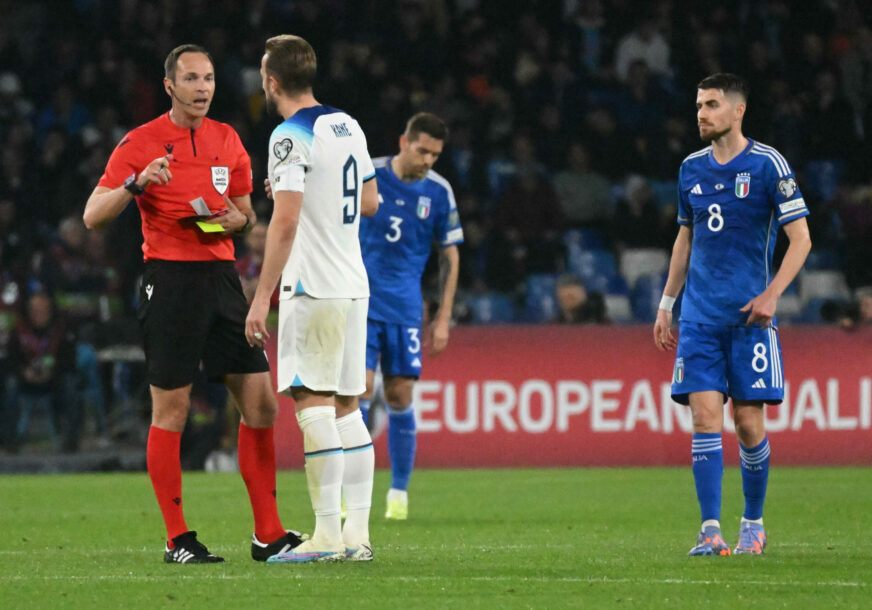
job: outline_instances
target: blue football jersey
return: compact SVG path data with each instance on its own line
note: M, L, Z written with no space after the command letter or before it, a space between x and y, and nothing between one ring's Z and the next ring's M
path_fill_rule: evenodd
M386 322L418 326L422 318L421 280L434 238L442 248L463 242L463 234L452 189L443 177L431 170L421 179L414 182L402 182L391 169L389 157L373 159L378 187L380 207L376 215L370 218L362 217L360 227L361 249L370 284L369 318Z
M774 274L771 268L778 227L809 214L792 169L784 158L772 147L750 140L748 146L727 164L721 165L715 160L710 146L690 155L683 161L679 175L679 202L678 223L692 228L692 245L688 273L681 310L681 320L701 323L731 325L745 324L748 314L739 310L765 290Z

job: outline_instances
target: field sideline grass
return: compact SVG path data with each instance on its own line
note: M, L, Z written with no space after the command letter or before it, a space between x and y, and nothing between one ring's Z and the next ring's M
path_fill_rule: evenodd
M162 525L146 474L0 476L0 605L4 608L241 608L320 607L422 608L707 607L869 608L872 595L872 556L867 538L872 532L872 468L776 468L772 473L766 514L771 546L764 557L687 558L699 517L689 468L639 468L635 469L464 470L418 470L414 476L409 522L387 524L382 517L388 473L378 471L371 526L376 562L293 566L256 564L248 557L251 520L244 486L238 474L185 474L185 503L188 523L211 549L227 557L227 564L204 566L163 565ZM286 527L310 529L313 520L302 472L283 472L279 480L279 504ZM727 541L734 545L742 505L740 476L734 466L725 473L723 524Z

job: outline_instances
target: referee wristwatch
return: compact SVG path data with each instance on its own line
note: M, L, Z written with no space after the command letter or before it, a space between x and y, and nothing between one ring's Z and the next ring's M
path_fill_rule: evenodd
M134 174L129 177L124 183L125 190L129 191L132 195L137 196L142 194L145 192L145 188L141 187L136 181L136 175Z

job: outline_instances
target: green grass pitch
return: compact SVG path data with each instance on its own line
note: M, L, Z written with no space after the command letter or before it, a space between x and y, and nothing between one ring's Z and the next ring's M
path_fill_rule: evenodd
M210 549L227 557L222 565L167 565L162 562L162 525L146 474L0 476L0 605L4 608L447 608L658 608L663 607L872 608L872 555L868 542L872 532L872 468L773 468L765 517L771 545L763 557L686 558L695 538L698 516L690 468L623 469L419 470L414 474L409 521L387 523L383 518L387 473L377 472L371 532L376 558L372 563L269 565L255 563L248 557L251 521L244 485L237 474L185 473L186 518ZM313 520L302 472L284 472L279 477L279 502L285 526L311 530ZM734 466L725 473L722 530L734 546L742 504L738 469Z

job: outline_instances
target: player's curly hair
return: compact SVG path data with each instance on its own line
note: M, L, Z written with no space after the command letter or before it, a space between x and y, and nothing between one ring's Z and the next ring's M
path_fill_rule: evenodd
M697 84L697 89L717 89L722 90L724 94L733 93L739 93L746 102L750 92L750 88L748 82L740 76L730 73L716 73L705 78Z

